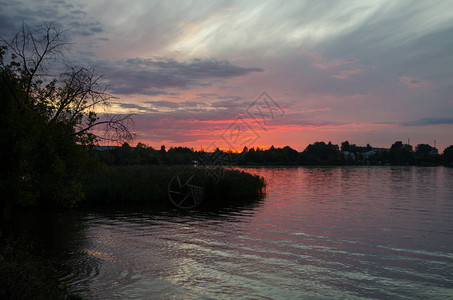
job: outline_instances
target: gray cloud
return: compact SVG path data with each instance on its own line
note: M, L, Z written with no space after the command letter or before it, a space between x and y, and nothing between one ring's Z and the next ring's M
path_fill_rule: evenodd
M231 109L241 110L241 109L245 110L251 103L251 101L243 101L241 97L236 97L238 98L233 98L226 100L220 100L212 102L211 105L216 108Z
M421 126L440 125L449 125L453 124L453 118L447 118L449 117L445 118L423 118L413 121L405 122L401 123L401 125L406 126Z
M89 27L89 30L94 33L98 33L103 31L103 28L101 26L98 26L94 27Z
M404 1L399 1L387 7L383 5L376 7L375 13L366 18L350 29L320 43L317 47L326 57L344 59L351 58L358 59L362 64L377 66L376 73L391 80L401 76L420 77L424 80L433 81L443 84L453 81L452 72L441 66L453 63L453 54L450 50L453 46L453 41L450 37L453 33L453 23L449 21L453 16L451 8L451 2L440 2L434 6L429 2L421 1L416 2ZM356 18L359 14L350 16Z
M294 114L289 113L277 124L298 126L311 125L316 126L342 124L395 124L386 134L393 135L395 129L412 130L409 126L424 126L416 129L429 135L433 129L429 125L453 124L451 119L442 116L453 115L452 94L453 66L453 12L450 1L439 1L434 5L428 1L389 0L373 1L285 1L285 5L274 1L195 1L187 2L135 1L126 3L118 0L76 1L62 0L20 1L0 0L0 35L15 33L24 21L30 25L52 20L66 29L73 46L71 59L98 61L98 72L106 75L113 93L126 96L134 94L160 96L162 100L137 105L125 104L121 107L154 113L143 117L143 126L159 128L161 139L170 134L171 126L180 126L174 130L183 132L190 120L207 120L222 121L235 117L249 105L248 97L264 89L269 90L273 96L285 95L282 105L291 104ZM171 102L166 101L186 89L192 89L196 96L190 101ZM296 113L307 109L314 111L325 106L332 110L316 113ZM221 88L227 95L217 94ZM412 121L401 123L401 120L419 119ZM149 58L158 55L166 58ZM189 138L181 134L181 139Z
M198 94L197 95L197 96L207 99L217 98L219 95L216 93L200 93Z
M142 110L146 110L149 108L140 105L128 103L118 103L119 106L123 108L132 108Z
M202 106L206 107L208 106L206 103L202 102L189 101L175 102L163 100L158 100L160 101L146 101L143 103L149 104L154 107L163 108L180 109L184 109Z
M193 59L191 63L179 62L175 60L164 60L144 59L136 58L134 59L129 59L125 62L132 68L147 68L151 70L157 70L161 72L171 72L172 74L199 78L223 78L246 75L252 72L261 72L265 69L257 67L246 67L236 66L227 61L221 61L213 59L201 60L203 59Z
M230 109L237 108L241 108L241 107L245 109L251 102L250 100L242 101L244 97L229 95L221 95L217 93L198 93L200 94L195 95L205 101L209 101L210 105L215 108L225 108Z
M75 15L79 14L84 15L88 14L84 11L79 9L75 10L69 12L72 14Z
M227 61L210 60L195 59L190 62L182 62L171 60L144 59L136 58L125 61L110 62L112 61L102 61L98 62L98 68L101 73L105 74L111 83L111 92L115 94L140 94L153 96L163 94L169 94L163 90L171 88L186 89L192 86L209 86L213 80L228 78L247 75L256 72L262 72L263 68L253 67L245 67L234 65Z
M98 34L104 31L100 22L86 12L83 5L79 4L73 4L72 1L17 1L0 1L0 5L3 9L0 12L0 36L8 38L20 30L23 23L27 24L30 27L44 23L52 22L63 30L67 30L65 33L67 39L73 43L74 48L77 48L77 36L85 37L84 38ZM92 47L91 41L84 40L84 47Z

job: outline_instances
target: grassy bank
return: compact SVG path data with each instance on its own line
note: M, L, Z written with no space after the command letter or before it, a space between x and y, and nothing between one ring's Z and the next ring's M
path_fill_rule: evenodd
M203 188L203 200L200 207L220 207L234 205L239 205L249 200L260 198L264 192L265 186L264 179L239 170L197 168L176 166L129 166L127 167L110 167L84 178L83 182L85 198L81 206L114 204L125 205L145 205L155 207L171 206L168 193L170 183L178 175L182 179L192 177L191 183Z

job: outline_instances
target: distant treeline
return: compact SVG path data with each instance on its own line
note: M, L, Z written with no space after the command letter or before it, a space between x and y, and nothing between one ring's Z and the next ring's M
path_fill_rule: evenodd
M95 147L92 154L101 161L109 165L178 164L223 165L296 165L308 166L329 165L415 165L426 166L453 165L453 145L445 149L443 154L439 154L437 149L427 144L419 144L414 148L408 144L404 144L400 141L395 142L390 148L375 148L369 145L365 146L358 146L345 141L339 146L330 142L316 142L307 146L304 151L299 152L288 146L281 148L276 148L272 145L269 149L251 148L244 147L243 151L239 153L227 152L218 149L214 152L195 151L194 149L185 147L172 147L167 150L164 145L158 150L139 142L135 148L126 143L118 147Z

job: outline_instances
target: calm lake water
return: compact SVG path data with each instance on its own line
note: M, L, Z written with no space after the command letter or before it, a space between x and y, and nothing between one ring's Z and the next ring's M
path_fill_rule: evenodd
M337 167L333 168L247 168L249 172L263 176L269 185L264 199L246 207L228 209L215 213L203 212L181 213L177 211L156 212L148 211L118 211L107 213L79 213L61 214L46 230L49 244L62 263L61 277L71 289L89 299L198 299L202 298L227 299L241 298L260 299L438 299L453 298L453 169L440 167L432 168L406 167Z

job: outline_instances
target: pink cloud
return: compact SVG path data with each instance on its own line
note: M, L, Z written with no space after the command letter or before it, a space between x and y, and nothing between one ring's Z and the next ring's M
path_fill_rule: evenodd
M407 76L400 76L400 83L405 85L410 88L422 88L430 86L430 84L426 81L420 81L411 77Z
M343 79L343 80L347 79L352 76L360 73L364 70L363 69L355 68L356 69L341 71L340 74L332 76L339 79Z
M344 65L346 65L357 62L355 61L357 60L340 60L326 61L319 52L305 52L305 54L313 59L313 64L319 69L325 70L340 67Z
M344 80L349 78L354 75L358 74L365 70L364 68L360 67L354 67L354 65L357 65L357 60L351 60L353 59L345 60L335 60L327 61L320 53L316 52L306 52L304 53L312 59L313 65L317 68L321 70L325 70L335 72L339 69L343 67L348 68L353 68L346 70L339 70L340 73L332 76L335 78ZM372 70L376 68L375 66L371 66Z
M333 108L329 107L325 107L327 108L310 109L306 109L306 110L299 111L299 113L307 113L320 112L329 111Z

